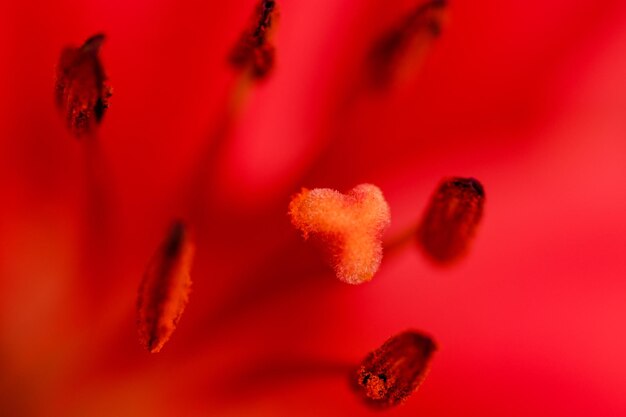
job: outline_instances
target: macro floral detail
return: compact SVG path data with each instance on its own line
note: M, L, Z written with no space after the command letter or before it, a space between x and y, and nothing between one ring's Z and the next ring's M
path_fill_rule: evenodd
M244 32L236 46L233 49L230 56L230 62L236 68L242 70L249 71L252 77L256 79L262 79L272 70L275 59L275 49L272 43L272 37L277 25L278 15L278 7L275 0L261 0L257 8L249 28Z
M434 341L429 337L420 332L409 330L389 338L384 344L367 355L358 368L353 381L357 391L362 395L365 401L375 407L384 408L395 406L405 401L411 394L417 390L428 372L429 361L436 348Z
M167 237L150 262L141 282L137 304L138 316L138 328L141 341L148 351L152 353L159 352L172 335L188 302L191 283L190 273L193 257L194 248L185 225L181 222L176 222L172 227Z
M97 126L102 120L109 105L109 100L112 94L112 88L108 85L106 75L99 56L100 49L105 39L105 35L99 33L87 39L81 47L68 47L63 50L57 66L55 93L57 105L66 118L68 128L76 137L93 134Z
M306 240L311 234L319 240L325 251L338 279L349 284L360 284L371 280L378 269L382 259L382 234L390 224L390 209L379 188L370 184L362 184L355 187L346 194L330 189L304 189L293 198L289 206L289 214L293 225L301 231Z
M443 264L450 264L462 258L469 250L471 243L474 238L483 215L485 196L484 188L480 182L473 178L464 178L454 177L443 180L438 186L424 215L417 234L419 242L425 254L436 263Z
M447 0L429 0L418 5L413 11L408 14L395 26L380 36L371 49L368 58L371 85L380 88L390 85L395 79L405 80L415 75L417 67L419 67L432 40L440 36L447 3Z
M625 181L626 177L626 2L622 0L452 0L243 0L221 1L189 0L127 1L59 0L34 2L4 1L0 10L0 322L0 417L363 417L372 416L417 417L625 417L626 333Z

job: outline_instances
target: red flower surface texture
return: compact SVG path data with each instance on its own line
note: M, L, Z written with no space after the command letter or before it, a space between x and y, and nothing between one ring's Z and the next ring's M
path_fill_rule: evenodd
M1 3L0 14L0 415L13 417L186 416L371 416L489 417L626 416L626 333L626 256L626 140L626 5L625 1L368 0L266 1L137 0L38 0ZM375 184L359 198L353 192L357 184ZM472 185L473 177L485 187L484 201ZM377 204L360 206L369 197Z

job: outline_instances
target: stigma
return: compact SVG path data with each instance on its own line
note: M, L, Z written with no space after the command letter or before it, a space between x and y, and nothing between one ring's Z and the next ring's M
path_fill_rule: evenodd
M338 279L349 284L360 284L371 280L378 269L382 260L382 235L390 223L390 209L380 189L372 184L360 184L345 194L331 189L321 188L311 190L305 189L293 197L289 206L289 215L294 226L301 231L305 239L312 235L316 238L325 251Z

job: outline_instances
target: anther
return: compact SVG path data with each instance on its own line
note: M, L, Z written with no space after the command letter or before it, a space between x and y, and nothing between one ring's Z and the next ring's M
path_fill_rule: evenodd
M435 262L439 264L448 264L456 261L463 257L467 252L475 235L482 217L485 195L482 184L474 178L466 178L454 177L443 180L434 194L421 222L417 234L418 240L425 254Z
M381 236L390 224L390 209L379 188L370 184L362 184L344 194L331 189L304 189L293 198L289 206L289 214L293 225L302 232L305 239L312 235L321 243L325 251L338 279L349 284L359 284L370 281L379 268L382 258Z
M378 88L387 86L399 72L409 73L414 71L426 49L432 40L440 35L447 1L443 0L431 0L422 4L405 17L395 26L380 37L374 44L368 56L368 64L371 84Z
M430 360L436 348L435 342L428 336L416 331L409 330L392 337L385 342L382 346L368 354L362 362L353 376L352 384L356 390L368 404L380 408L388 408L402 403L413 393L417 390L427 374Z
M190 272L194 249L183 222L177 221L172 227L167 237L158 250L149 264L140 286L137 305L138 311L138 327L141 343L152 353L159 352L172 335L187 304L191 285Z
M275 1L262 0L257 7L254 17L249 27L242 35L240 39L233 49L230 55L229 60L232 66L238 70L249 71L252 78L261 79L265 77L273 68L275 59L275 48L271 42L274 30L276 28L278 16L278 8Z
M70 131L77 137L92 133L102 120L109 105L109 101L112 91L107 82L105 72L99 57L99 51L105 39L104 34L98 34L88 38L81 47L68 47L63 50L57 66L55 88L55 97L57 106L63 113Z

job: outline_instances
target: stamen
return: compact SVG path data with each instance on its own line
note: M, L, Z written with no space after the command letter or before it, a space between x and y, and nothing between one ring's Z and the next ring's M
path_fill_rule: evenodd
M154 256L147 269L139 289L138 304L138 321L139 333L141 341L151 353L159 352L163 346L170 338L187 304L191 284L190 273L194 249L183 223L178 221L173 226L168 236Z
M257 7L255 15L249 28L244 32L239 41L234 48L229 59L232 66L240 70L247 70L253 79L262 79L272 70L275 59L275 47L271 44L271 40L278 18L278 8L275 1L267 0L262 0Z
M368 404L380 408L387 408L401 404L413 393L417 390L427 374L430 359L436 348L434 341L428 336L418 332L409 330L392 337L385 342L381 347L369 353L360 365L354 377L353 384L358 392Z
M447 264L455 262L467 253L482 217L485 197L483 186L475 178L464 178L454 177L443 180L433 196L417 232L418 240L426 254L435 262L441 264Z
M102 121L105 112L109 105L109 100L113 91L107 83L105 73L99 57L99 51L105 39L104 34L98 34L91 37L80 47L68 47L63 50L56 71L55 95L57 107L63 112L67 120L69 130L77 137L92 133L97 125Z
M338 279L348 284L360 284L371 280L378 269L382 259L382 247L381 236L390 224L390 209L379 188L370 184L361 184L344 195L332 189L304 189L297 195L293 197L289 207L289 214L293 225L302 232L306 240L312 234L322 243Z
M382 35L375 43L368 57L371 82L374 87L382 88L388 85L399 72L414 73L426 49L432 40L440 35L442 22L447 2L443 0L431 0L422 4L390 30Z

